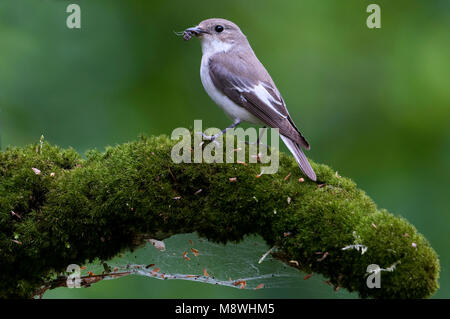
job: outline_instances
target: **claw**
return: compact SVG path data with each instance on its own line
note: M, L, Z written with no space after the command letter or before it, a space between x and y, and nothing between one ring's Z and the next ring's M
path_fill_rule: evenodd
M217 135L215 135L209 136L203 133L202 132L203 139L213 141L217 138Z
M212 135L212 136L207 135L202 132L195 132L195 134L200 135L201 135L203 139L209 141L213 142L217 145L220 146L220 143L216 141L216 138L220 136L221 134ZM203 142L202 143L203 145Z
M222 134L218 134L209 136L203 133L202 132L203 139L211 141L215 141L217 137L218 137Z

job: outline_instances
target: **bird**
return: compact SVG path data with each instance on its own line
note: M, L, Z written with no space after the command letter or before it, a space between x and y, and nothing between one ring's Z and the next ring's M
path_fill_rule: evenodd
M197 26L188 28L183 33L184 40L189 40L194 36L201 40L202 54L200 73L201 81L205 90L212 99L234 122L220 133L224 133L229 129L233 128L243 122L279 129L280 137L293 155L301 170L310 180L316 181L317 177L302 149L310 150L310 145L296 126L287 109L285 102L271 77L266 69L256 56L245 35L235 23L221 18L211 18L200 22ZM218 135L210 137L214 139Z

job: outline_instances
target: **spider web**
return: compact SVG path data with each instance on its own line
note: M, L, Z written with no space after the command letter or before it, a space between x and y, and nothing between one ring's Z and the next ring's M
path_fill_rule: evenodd
M248 237L239 244L229 243L225 245L211 242L200 238L195 234L179 234L171 237L163 241L165 246L165 250L159 250L152 244L148 242L142 247L133 252L127 252L105 263L113 273L130 272L134 274L165 280L175 279L197 281L212 284L234 287L242 289L255 289L262 284L265 288L276 287L286 287L291 286L292 280L298 280L299 277L303 277L299 271L275 259L269 253L260 264L260 259L270 249L261 238L254 236ZM100 273L106 271L103 263L97 262L85 267L92 273Z
M156 249L159 243L153 244L147 241L144 247L139 248L132 252L126 252L106 262L97 261L85 266L81 272L81 276L98 275L102 274L102 280L110 280L120 277L113 275L124 273L155 278L161 280L186 280L231 287L238 289L250 289L297 288L302 290L304 295L310 291L311 295L323 297L348 297L349 294L341 290L335 293L332 287L325 285L326 281L322 276L315 274L308 280L304 279L307 274L276 259L268 252L271 248L258 236L248 236L239 244L229 243L225 245L211 242L198 236L196 233L175 235L163 241L165 249ZM265 254L265 258L259 262Z

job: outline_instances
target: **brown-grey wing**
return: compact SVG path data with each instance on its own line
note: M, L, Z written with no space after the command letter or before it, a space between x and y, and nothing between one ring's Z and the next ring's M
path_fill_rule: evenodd
M309 144L296 127L289 115L283 100L275 87L269 81L259 80L251 73L251 66L245 64L238 59L224 59L223 56L218 55L209 58L209 74L216 88L238 105L244 108L268 126L274 128L278 128L281 134L308 149L310 148Z

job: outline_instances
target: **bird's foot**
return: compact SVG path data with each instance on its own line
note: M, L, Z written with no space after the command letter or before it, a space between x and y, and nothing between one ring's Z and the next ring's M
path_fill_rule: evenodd
M213 142L217 145L219 145L219 143L215 140L223 133L219 133L215 135L206 135L205 133L201 132L196 132L196 134L201 135L203 136L201 137L205 140Z
M214 140L222 134L211 135L207 135L203 133L202 134L203 139L211 141L216 141Z

